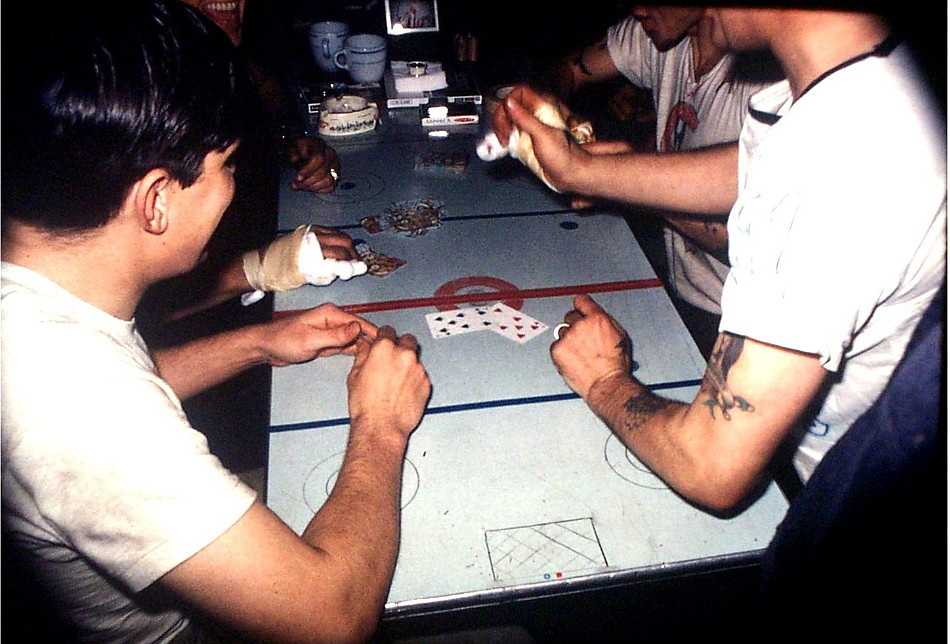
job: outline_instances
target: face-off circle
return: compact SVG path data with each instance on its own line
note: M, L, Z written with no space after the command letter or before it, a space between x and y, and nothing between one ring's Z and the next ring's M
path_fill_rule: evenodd
M315 513L327 500L335 485L344 457L345 452L338 452L318 463L309 473L303 487L303 497L308 507ZM411 503L419 489L419 474L417 468L409 459L405 459L402 483L401 505L403 509Z
M491 304L498 299L490 296L494 293L505 292L515 292L519 288L509 282L498 278L487 276L472 276L452 280L439 287L434 294L436 298L448 298L464 294L485 294L487 298L483 301L470 300L472 304ZM524 302L523 298L510 298L503 301L507 306L520 311ZM457 304L439 304L435 307L442 312L458 308Z
M610 433L604 447L604 456L608 465L618 476L631 483L643 488L659 490L669 490L668 486L630 452L615 435Z
M334 192L326 194L310 193L322 201L330 203L356 203L369 200L381 194L387 185L382 177L370 172L350 175L345 173L341 177Z

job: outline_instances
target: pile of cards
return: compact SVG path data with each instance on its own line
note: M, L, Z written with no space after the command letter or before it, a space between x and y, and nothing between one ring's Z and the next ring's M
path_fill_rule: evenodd
M406 263L406 261L399 258L386 255L369 247L365 242L356 242L354 247L361 260L365 262L368 268L367 273L379 277L384 277Z
M417 171L437 174L458 175L464 173L469 161L469 156L466 152L457 151L448 153L428 152L420 153L415 157L414 168Z
M478 306L431 313L426 315L426 322L433 337L439 339L469 333L489 330L509 339L522 344L541 334L547 329L549 325L500 302L489 306Z
M374 215L365 217L360 220L360 224L370 233L378 233L390 228L410 236L417 236L425 234L429 229L440 227L445 208L444 203L432 199L424 198L399 202L391 204L382 215Z

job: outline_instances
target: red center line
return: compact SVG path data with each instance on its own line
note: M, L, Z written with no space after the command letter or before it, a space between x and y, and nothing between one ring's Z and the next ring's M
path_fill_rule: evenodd
M565 286L507 291L488 291L456 294L448 296L417 298L345 305L339 307L344 311L355 314L415 308L434 307L452 304L483 302L487 300L502 300L515 297L522 298L536 298L555 297L568 295L585 294L644 289L662 287L662 282L657 278ZM294 314L296 310L275 311L274 318Z

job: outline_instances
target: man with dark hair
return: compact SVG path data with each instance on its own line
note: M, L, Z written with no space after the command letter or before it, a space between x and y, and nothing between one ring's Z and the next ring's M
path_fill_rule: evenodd
M757 75L742 72L738 57L713 41L712 20L705 7L682 5L633 5L628 16L608 29L603 38L553 65L536 84L540 90L550 89L559 101L568 101L593 85L620 77L652 94L656 125L653 139L656 152L667 153L737 141L749 98L768 85L770 68L764 65ZM696 218L682 211L658 211L646 215L634 212L627 216L662 216L668 283L677 306L704 356L708 357L719 331L721 288L729 269L725 216ZM624 149L614 141L587 146L589 151L602 144L611 154Z
M243 110L235 84L234 48L221 31L180 0L43 4L44 15L28 16L16 38L35 50L5 76L3 172L2 300L2 484L4 549L13 548L54 605L83 641L196 641L199 620L257 639L288 641L365 640L376 626L391 579L398 545L401 474L407 439L421 418L431 389L413 339L326 305L297 315L234 330L162 351L150 351L135 328L134 312L149 285L193 269L234 193L233 156L240 143ZM351 430L347 453L332 495L299 537L208 452L206 439L189 425L179 401L256 364L287 365L341 353L355 356L348 383Z

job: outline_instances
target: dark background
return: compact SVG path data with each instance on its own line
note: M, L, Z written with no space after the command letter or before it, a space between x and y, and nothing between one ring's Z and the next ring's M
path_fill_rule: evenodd
M438 0L440 32L389 36L390 60L404 60L417 58L453 61L455 53L454 36L471 34L479 40L479 57L475 66L482 81L492 84L526 80L539 66L601 37L607 28L628 13L633 3L613 0L585 0L579 3L565 4L539 0ZM314 72L303 25L320 20L339 20L349 23L352 33L366 32L386 35L384 0L248 0L244 37L254 56L270 61L288 81L312 81ZM947 71L947 3L887 5L857 2L841 3L812 1L786 4L797 6L839 7L881 11L906 38L917 53L941 102L945 106Z
M758 583L757 567L742 563L728 570L652 582L646 580L540 600L529 600L412 619L387 620L379 639L383 642L447 631L516 623L526 628L537 642L609 642L613 641L666 642L719 639L746 641L755 614L751 602ZM468 63L485 87L529 79L543 64L600 38L607 28L628 13L630 3L596 0L567 4L536 0L439 0L440 33L389 36L390 59L434 59L449 63L455 58L454 36L473 34L478 40L478 61ZM383 0L248 0L244 42L250 56L270 66L288 85L329 80L318 76L306 40L305 24L320 20L341 20L351 25L351 33L367 32L387 35ZM942 106L946 109L947 51L947 4L934 2L924 9L917 3L903 3L888 17L914 48ZM49 610L31 614L21 602L38 591L3 557L3 634L12 641L68 642L55 632L56 614ZM239 443L210 435L211 448L235 471L261 466L267 436L250 422ZM236 401L236 410L258 409L266 426L266 407L257 399ZM909 623L942 625L945 614L909 616ZM781 641L781 624L755 633L756 640ZM639 230L638 237L649 255L649 230ZM602 94L592 93L589 105L595 109ZM4 29L16 29L16 19L9 16ZM23 52L7 51L7 65ZM651 124L643 124L647 142L652 139ZM662 259L661 247L653 256ZM345 75L329 79L345 81Z

